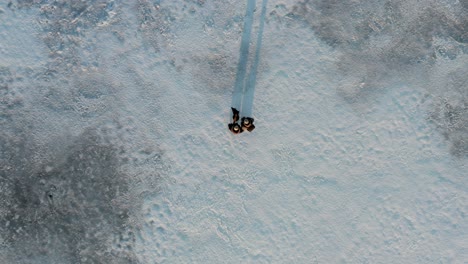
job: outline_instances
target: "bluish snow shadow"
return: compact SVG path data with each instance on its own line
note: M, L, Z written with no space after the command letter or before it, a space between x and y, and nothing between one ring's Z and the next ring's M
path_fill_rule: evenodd
M240 54L238 66L235 83L235 87L232 100L232 107L233 107L239 110L241 108L243 88L244 79L245 79L247 65L248 59L249 49L252 27L253 21L253 17L255 6L255 0L248 0L245 20L244 23L244 30L242 36L240 50Z
M268 0L263 0L262 5L262 11L260 19L260 24L257 38L257 42L254 61L251 66L249 77L246 81L244 95L243 97L241 114L243 116L251 117L252 115L253 101L255 89L257 72L258 65L260 57L260 52L262 44L262 38L264 27L264 23L266 11L266 8Z

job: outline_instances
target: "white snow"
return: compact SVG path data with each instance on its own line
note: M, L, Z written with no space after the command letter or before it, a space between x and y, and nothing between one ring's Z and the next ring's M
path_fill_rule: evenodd
M36 109L38 131L60 136L61 124L70 126L67 133L78 134L82 127L114 118L130 120L135 142L127 142L127 150L147 145L160 147L168 164L164 169L164 180L158 193L146 196L141 211L143 217L134 249L141 263L463 263L468 259L467 184L467 158L451 156L449 141L427 120L434 98L440 95L416 84L427 80L386 82L357 102L348 102L345 97L355 98L367 83L355 75L344 76L337 68L343 51L332 48L318 38L312 29L301 23L293 23L283 14L279 20L270 14L280 3L290 9L296 1L269 0L252 110L256 127L255 131L234 135L226 128L231 116L230 106L236 74L246 1L208 1L201 7L193 1L160 1L161 8L168 7L175 19L168 25L170 34L159 36L159 51L155 51L141 32L131 4L121 5L120 23L108 28L104 25L87 36L96 49L90 53L99 56L98 76L113 87L102 101L108 106L107 110L96 110L93 117L85 118L72 114L65 119L36 104L40 99L30 98L31 109ZM20 12L30 15L31 11L10 11L3 6L2 21L12 20L2 26L0 60L2 66L41 67L41 61L47 61L46 52L32 27L18 18ZM253 60L262 1L257 0L252 33L249 60ZM460 67L467 62L466 55L460 55L457 60L437 62L436 67ZM142 168L126 168L136 173L158 170L151 164L141 164ZM122 44L110 33L115 28L126 39ZM87 78L85 74L78 72L72 78Z

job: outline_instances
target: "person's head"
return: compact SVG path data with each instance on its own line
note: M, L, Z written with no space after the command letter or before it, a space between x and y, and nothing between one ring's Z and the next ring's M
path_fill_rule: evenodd
M244 125L246 126L250 125L250 120L248 119L244 119L243 122Z
M239 132L240 129L239 128L236 124L233 128L234 133L235 132Z

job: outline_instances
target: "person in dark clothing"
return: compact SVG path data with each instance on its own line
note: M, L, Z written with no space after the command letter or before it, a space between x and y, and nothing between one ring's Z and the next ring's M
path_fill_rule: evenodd
M235 134L239 134L243 132L243 131L242 127L239 124L235 123L231 123L233 124L228 124L229 130Z
M237 123L239 120L239 111L236 109L231 107L233 114L233 122L229 124L228 125L229 130L233 133L235 134L239 134L243 132L243 130L241 126Z
M252 132L255 128L254 123L253 125L254 120L253 118L247 117L242 117L241 121L242 129L249 130L247 131Z
M236 109L232 107L231 107L233 114L233 123L237 123L235 122L239 121L239 111Z

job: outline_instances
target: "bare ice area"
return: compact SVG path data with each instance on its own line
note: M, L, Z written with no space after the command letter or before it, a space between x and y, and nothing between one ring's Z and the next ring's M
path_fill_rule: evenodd
M464 0L376 0L253 0L233 1L195 0L11 0L0 0L0 263L41 264L100 263L468 263L468 3ZM234 135L226 126L232 120L231 105L239 109L242 115L255 118L255 131Z

